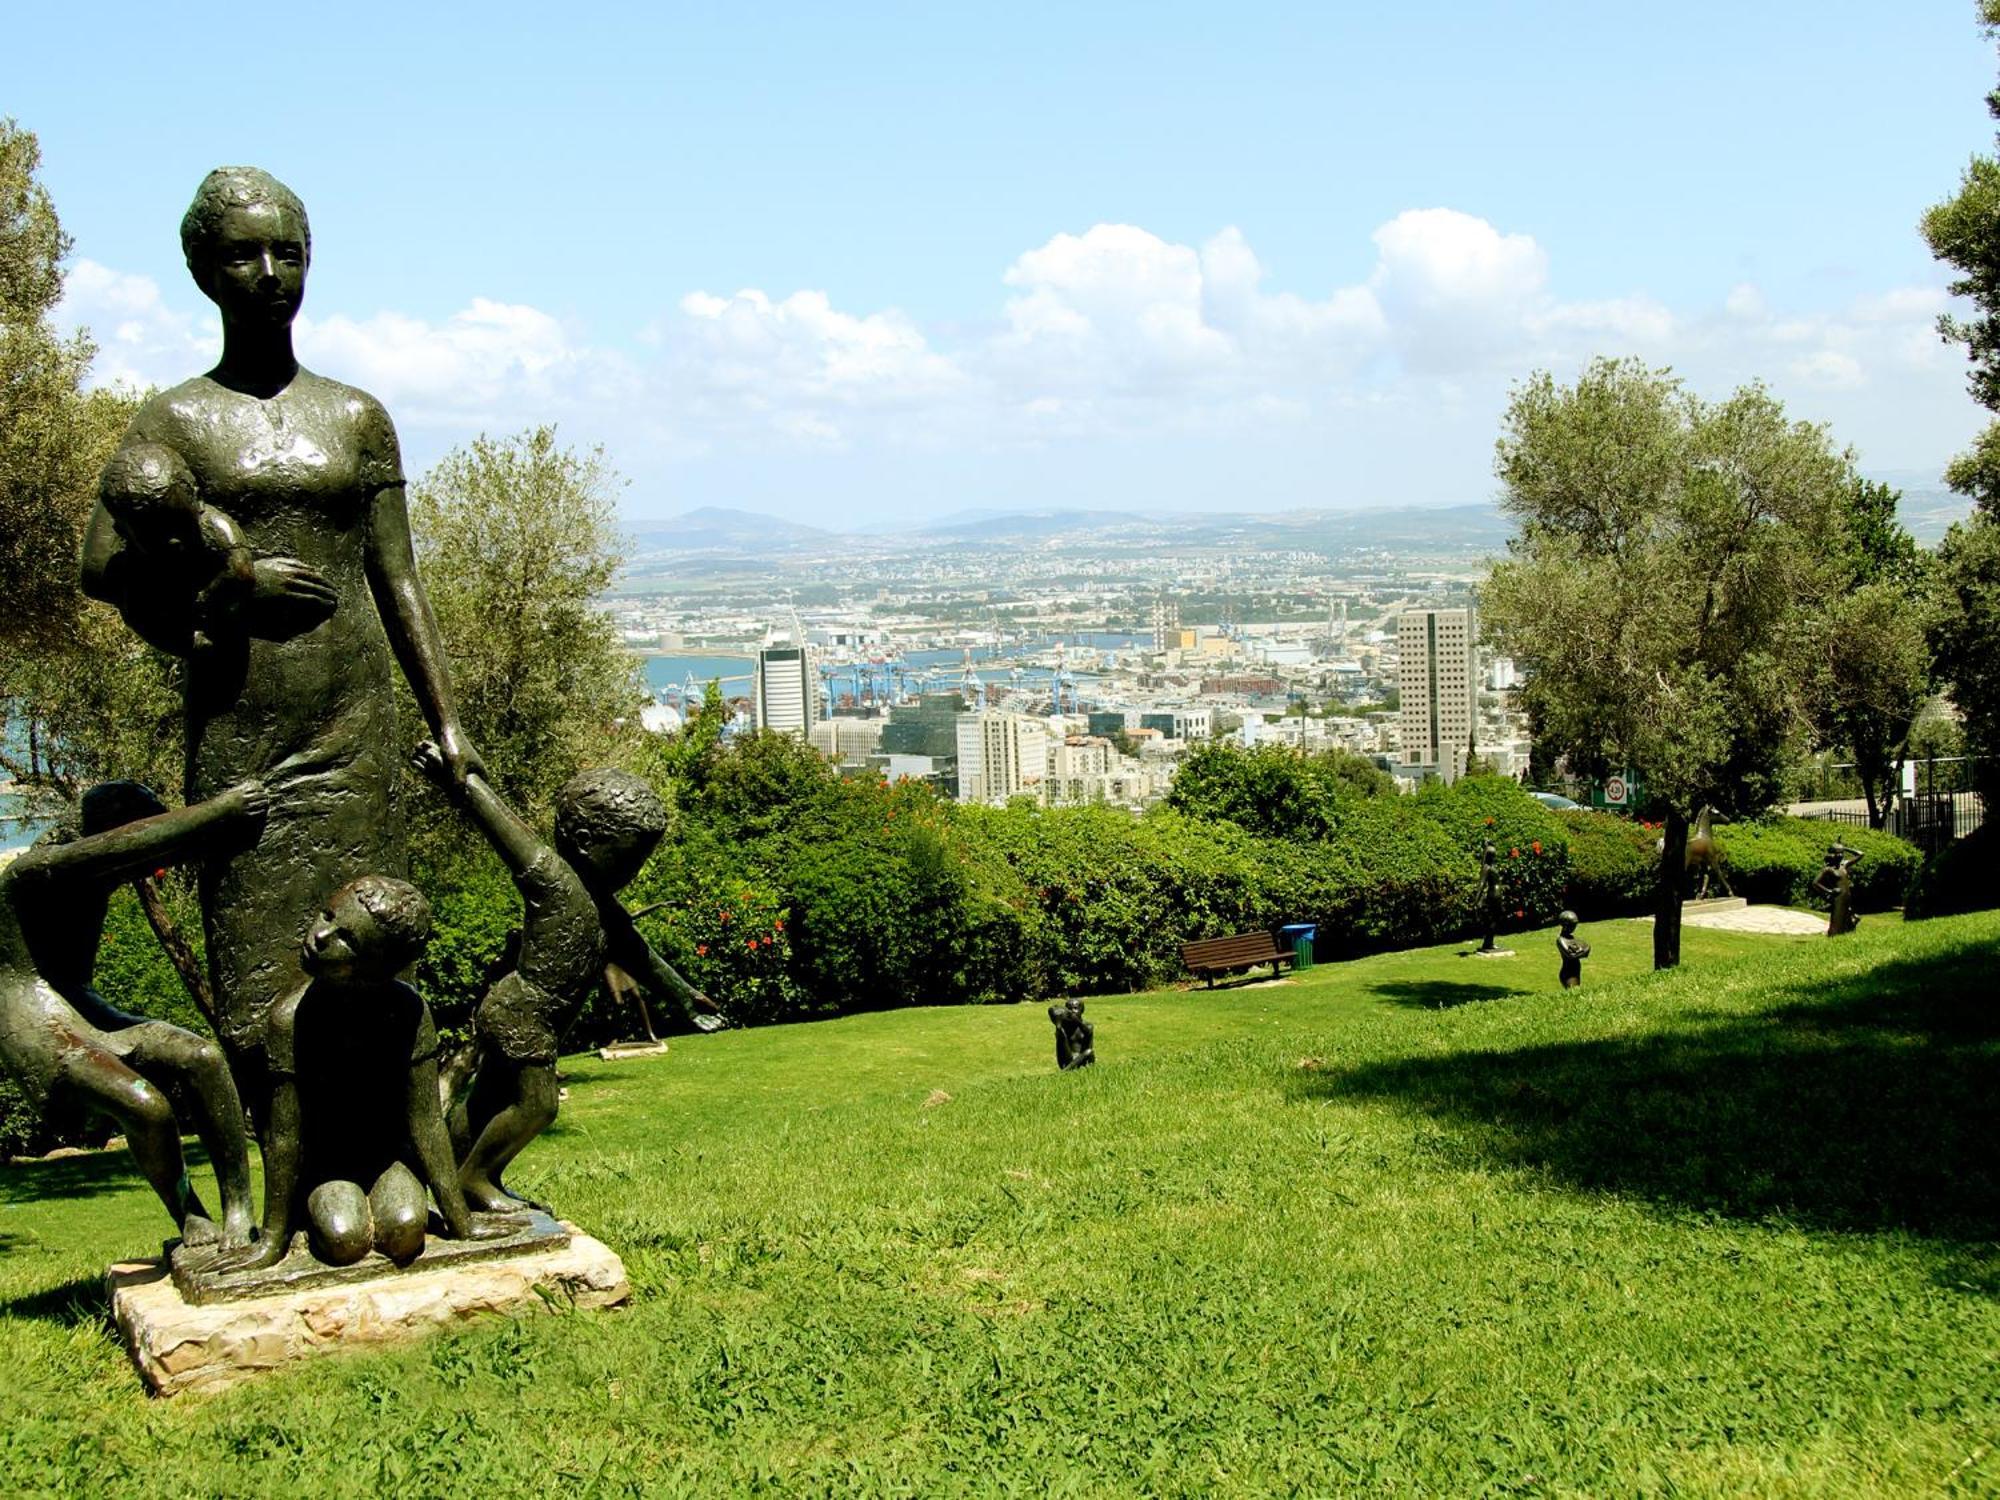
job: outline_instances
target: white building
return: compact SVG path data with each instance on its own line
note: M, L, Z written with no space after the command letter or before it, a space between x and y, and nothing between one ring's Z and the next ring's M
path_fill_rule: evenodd
M875 753L879 747L886 720L879 718L865 718L850 716L836 716L818 720L808 730L807 737L812 746L828 759L856 763Z
M965 713L956 724L958 788L958 801L1002 805L1017 795L1039 795L1048 770L1047 733L1044 721L1033 716L997 711Z
M821 707L814 654L810 648L797 645L765 647L758 652L753 677L752 705L755 728L807 738L819 719Z
M1050 805L1074 805L1104 800L1104 782L1112 770L1113 752L1109 741L1100 737L1073 736L1058 740L1050 739L1047 752L1048 765L1044 792Z
M1405 611L1398 622L1401 759L1403 773L1415 779L1431 772L1449 784L1462 772L1477 719L1478 662L1476 610L1462 609Z

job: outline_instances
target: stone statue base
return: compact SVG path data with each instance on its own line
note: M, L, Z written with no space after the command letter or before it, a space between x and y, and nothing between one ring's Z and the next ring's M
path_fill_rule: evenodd
M608 1062L637 1058L664 1056L669 1053L669 1044L664 1040L615 1042L599 1049L598 1054L601 1060Z
M556 1307L604 1308L628 1301L630 1289L620 1257L589 1235L537 1215L560 1232L494 1258L489 1241L463 1247L483 1253L433 1261L429 1252L401 1270L376 1256L351 1268L320 1268L344 1274L344 1279L313 1278L267 1289L262 1294L196 1302L183 1295L165 1259L118 1264L106 1272L113 1314L134 1364L154 1395L219 1389L324 1353L404 1342L481 1315L537 1312ZM290 1263L290 1256L275 1269L256 1275L274 1277Z
M346 1266L328 1265L312 1256L305 1231L295 1232L285 1257L270 1268L219 1275L210 1269L219 1252L211 1245L194 1246L170 1241L165 1252L175 1287L186 1302L198 1306L388 1277L406 1276L471 1262L481 1262L560 1249L569 1242L571 1230L539 1209L523 1213L523 1226L517 1233L498 1239L452 1240L431 1232L418 1258L400 1267L377 1251ZM432 1230L440 1228L433 1216Z
M1493 949L1474 949L1470 956L1487 959L1510 958L1516 955L1516 950L1497 948Z

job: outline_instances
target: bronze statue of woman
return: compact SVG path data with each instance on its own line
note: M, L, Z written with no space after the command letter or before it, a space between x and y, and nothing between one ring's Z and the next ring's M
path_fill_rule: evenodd
M144 456L106 469L107 490L176 457L191 472L200 502L236 524L244 597L221 629L197 607L212 579L153 551L119 517L143 511L153 497L102 494L84 543L83 587L113 605L146 640L188 658L186 799L193 804L286 762L312 773L289 781L253 845L203 864L200 882L209 963L224 1045L245 1099L265 1102L262 1022L272 1002L301 984L300 939L333 892L362 875L401 875L408 861L396 794L403 757L397 743L394 665L399 665L455 779L480 764L461 729L436 626L413 560L398 442L388 415L371 395L302 369L294 355L291 329L302 300L312 244L304 206L291 190L259 169L222 167L204 179L180 227L188 269L222 316L223 354L215 369L151 398L133 419L120 451Z

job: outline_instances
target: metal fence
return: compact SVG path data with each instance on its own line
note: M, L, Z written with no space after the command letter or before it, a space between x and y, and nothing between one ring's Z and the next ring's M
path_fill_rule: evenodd
M1928 855L1952 841L1966 837L1982 825L1984 813L1983 799L1973 791L1952 791L1901 797L1889 808L1884 829L1914 843ZM1858 828L1870 827L1866 811L1837 808L1815 808L1800 814L1804 818Z

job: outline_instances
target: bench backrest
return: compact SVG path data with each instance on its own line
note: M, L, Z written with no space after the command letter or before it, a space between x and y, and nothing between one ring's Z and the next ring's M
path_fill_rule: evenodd
M1184 944L1182 950L1184 963L1191 968L1205 966L1233 966L1268 960L1283 953L1267 931L1202 940Z

